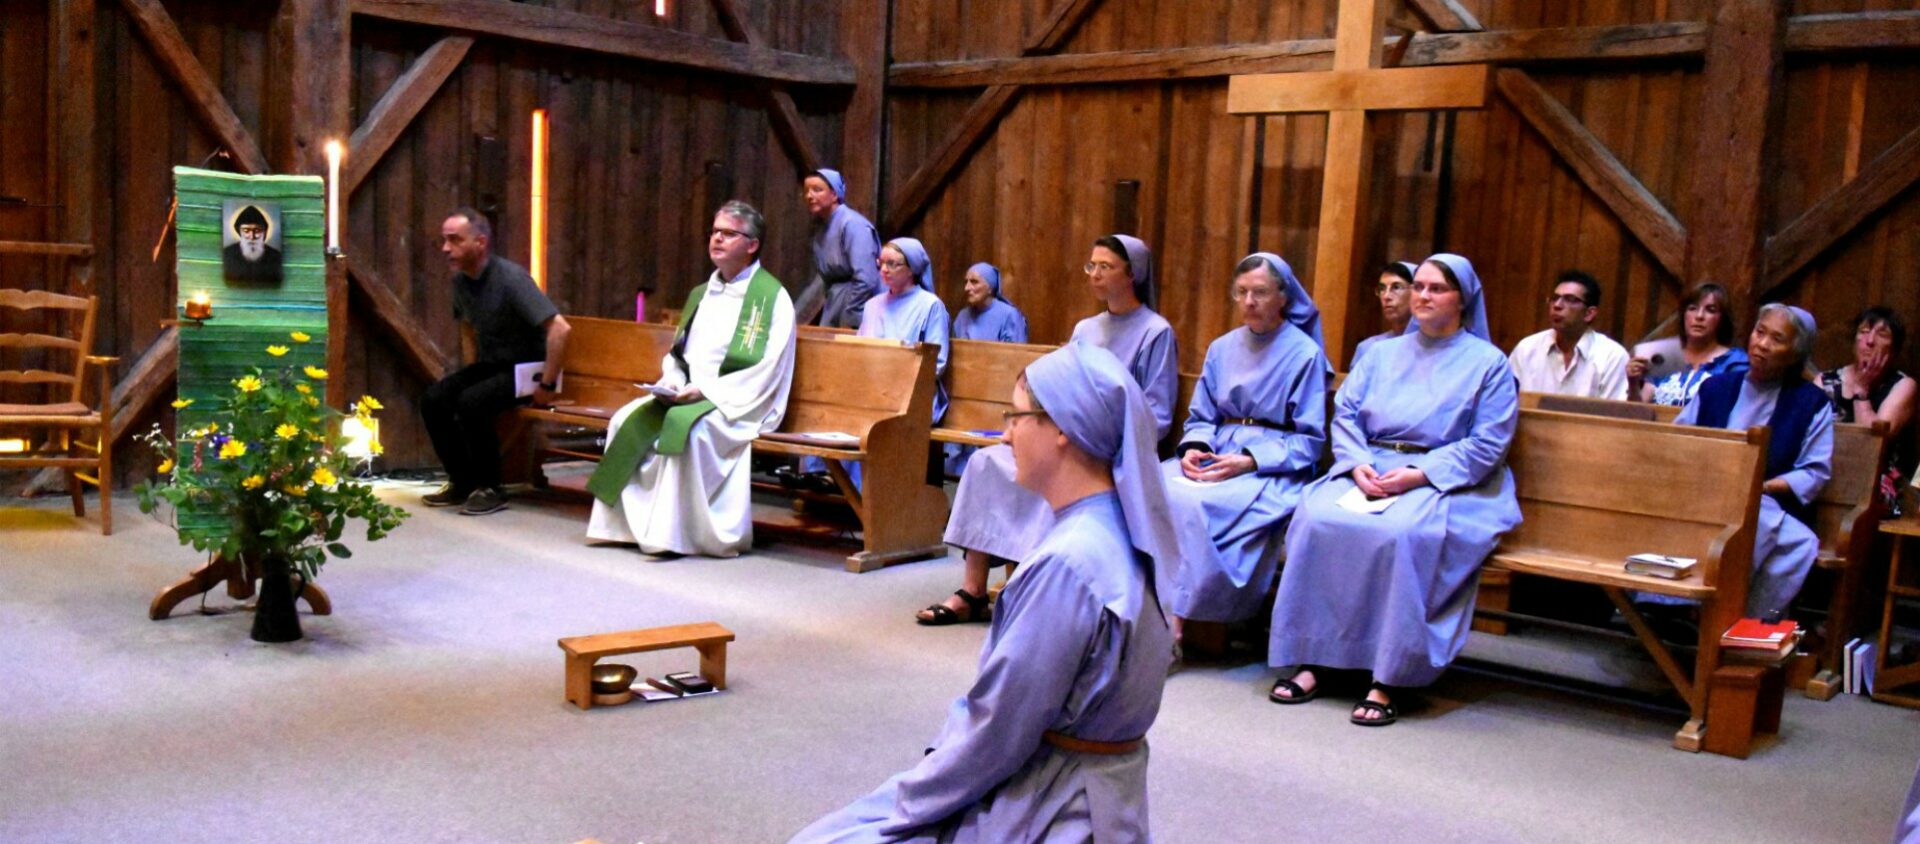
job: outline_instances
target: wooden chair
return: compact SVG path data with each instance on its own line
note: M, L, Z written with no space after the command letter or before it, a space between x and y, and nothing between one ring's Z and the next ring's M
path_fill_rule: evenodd
M89 354L94 338L97 297L77 297L42 291L0 290L0 311L30 312L41 316L45 333L0 333L0 351L16 349L18 369L0 368L0 387L10 384L53 385L43 389L28 388L39 396L19 395L0 403L0 430L42 431L46 440L20 454L0 454L0 470L53 467L65 471L75 516L85 517L82 484L91 484L99 490L102 534L111 535L112 459L111 366L118 358ZM32 367L40 355L72 357L71 365L59 371ZM85 374L90 365L98 372L97 406L86 404Z

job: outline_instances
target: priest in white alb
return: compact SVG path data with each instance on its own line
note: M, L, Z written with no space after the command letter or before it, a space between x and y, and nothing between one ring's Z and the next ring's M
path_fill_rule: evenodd
M758 435L778 429L786 407L795 357L794 308L786 290L757 260L766 221L759 212L745 202L730 201L716 213L707 246L717 271L688 297L671 351L662 362L662 376L647 395L621 408L611 420L605 454L587 486L595 498L587 532L590 539L636 544L643 553L731 557L752 546L749 446Z

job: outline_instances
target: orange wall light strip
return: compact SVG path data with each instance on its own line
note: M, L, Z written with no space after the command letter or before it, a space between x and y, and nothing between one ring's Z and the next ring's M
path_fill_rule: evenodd
M549 126L546 109L537 109L532 112L532 155L530 227L531 244L529 270L537 286L544 291L547 287L547 238L548 226L547 209Z

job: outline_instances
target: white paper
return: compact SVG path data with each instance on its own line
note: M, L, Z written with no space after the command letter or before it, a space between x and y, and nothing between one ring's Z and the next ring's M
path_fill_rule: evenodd
M634 386L643 390L658 398L669 400L677 399L683 389L656 383L640 383L636 382Z
M792 432L793 435L803 437L820 442L840 444L850 444L857 445L860 441L859 437L842 432L832 431L810 431L806 432Z
M1697 564L1697 558L1676 557L1653 553L1637 553L1628 557L1628 561L1648 565L1685 570L1689 570Z
M1361 489L1356 486L1336 501L1338 505L1352 512L1372 514L1377 514L1386 510L1399 499L1398 494L1376 499L1369 499Z
M537 388L545 365L543 361L516 363L514 367L515 398L533 396ZM563 386L564 373L554 378L555 392L559 392Z

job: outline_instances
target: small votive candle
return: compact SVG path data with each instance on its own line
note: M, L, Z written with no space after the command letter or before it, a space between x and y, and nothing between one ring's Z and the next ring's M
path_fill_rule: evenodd
M206 292L202 291L190 298L185 305L184 312L186 318L196 320L204 320L211 317L211 305L210 298Z

